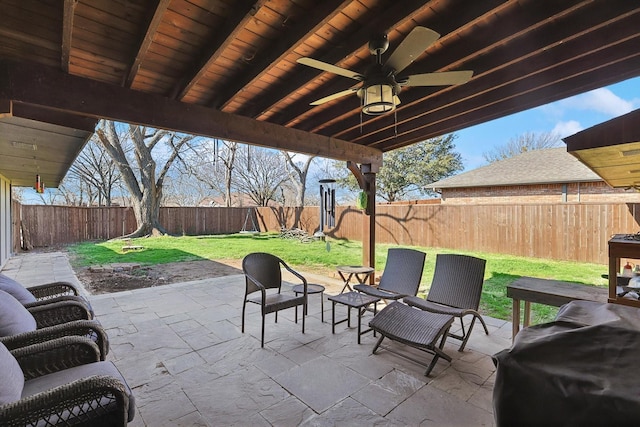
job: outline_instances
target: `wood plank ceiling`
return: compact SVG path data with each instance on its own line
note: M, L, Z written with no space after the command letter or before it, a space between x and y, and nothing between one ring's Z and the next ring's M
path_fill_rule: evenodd
M68 115L68 127L75 128L78 120L91 123L101 116L190 132L360 162L380 163L377 154L640 75L640 8L636 0L570 0L472 1L454 0L408 1L386 0L83 0L0 0L0 58L5 84L0 79L0 101L10 101L4 116L20 116L20 111L29 110L33 114L21 116L65 126L64 115ZM312 101L352 87L355 81L300 65L295 60L307 56L362 73L372 61L367 44L374 35L387 32L390 44L388 55L416 25L430 28L442 35L401 74L473 69L473 79L459 86L403 88L396 114L369 116L361 114L359 98L352 94L319 106L309 106ZM110 94L121 106L106 105L105 94ZM201 124L209 111L216 125ZM167 111L156 111L166 104Z

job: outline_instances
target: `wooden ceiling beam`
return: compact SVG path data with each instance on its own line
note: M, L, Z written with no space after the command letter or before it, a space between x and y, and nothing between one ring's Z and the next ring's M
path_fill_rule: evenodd
M14 116L46 123L49 123L69 128L94 133L98 120L94 118L73 114L71 114L38 106L13 102L13 110L12 115Z
M389 28L393 28L429 6L428 4L408 1L396 1L393 6L381 13L376 13L369 23L351 36L341 44L328 51L315 59L340 66L357 52L362 49L367 48L368 43L372 36ZM296 73L281 84L274 84L258 99L253 101L245 108L239 109L238 114L251 117L258 117L275 106L282 99L287 98L318 77L322 72L306 66L300 65L296 68ZM308 103L316 99L297 102L286 111L304 111L309 109ZM279 116L269 119L280 124L285 123L288 119ZM303 105L303 109L299 109L299 105Z
M123 83L123 86L130 88L153 41L154 37L171 0L156 0L156 5L152 10L154 11L148 15L147 22L144 27L144 32L141 38L133 60L130 66Z
M552 28L538 27L526 37L519 38L508 45L500 45L492 51L467 62L464 66L476 71L474 78L467 84L443 89L431 88L421 88L409 90L401 93L402 107L398 109L399 125L404 121L400 118L409 114L407 121L420 114L433 111L455 99L459 102L470 96L482 96L489 91L497 89L500 85L495 83L509 84L517 80L524 80L527 76L538 73L542 68L555 66L579 55L590 55L597 51L627 38L637 36L633 22L637 21L640 14L633 14L623 18L613 16L608 25L594 26L590 19L580 20L573 25L580 25L581 31L576 34L575 27L571 30L560 22ZM348 120L348 111L335 110L331 112L335 115L341 114L343 119L340 123L332 122L325 126L296 126L300 129L334 136L360 143L371 135L361 134L355 116ZM377 128L376 132L391 130L392 124ZM486 69L486 63L500 64L492 69ZM381 118L371 118L371 125Z
M184 78L180 80L169 96L175 99L182 100L206 73L211 64L217 61L223 51L229 47L235 40L238 34L246 24L257 12L267 0L243 0L233 2L232 13L226 20L224 26L214 33L213 38L207 43L204 50L188 69Z
M341 160L374 165L378 168L382 163L382 154L380 150L349 143L335 138L327 137L227 113L197 105L184 103L168 98L133 90L67 74L53 68L32 64L5 61L0 63L0 99L10 99L16 102L49 108L63 112L101 119L102 118L166 129L198 135Z
M75 13L75 9L77 4L77 0L64 0L63 7L62 33L61 48L61 67L64 72L69 72L70 56L71 46L72 40L73 24Z
M446 41L448 37L457 37L449 34L461 28L470 26L486 18L485 14L493 14L508 8L509 4L501 1L493 0L465 4L461 9L453 8L449 15L443 16L430 8L423 7L431 14L427 17L421 17L419 24L428 27L444 35L438 42ZM308 105L313 101L347 89L353 86L353 82L343 78L335 78L329 83L322 85L321 92L314 92L302 97L277 116L277 123L287 126L291 125L293 121L299 119L303 111L309 112L316 107ZM341 120L343 114L359 115L359 101L355 96L353 102L347 102L340 104L337 110L332 106L325 109L322 113L317 113L323 117L318 123L325 123L325 118L332 123ZM296 123L295 128L306 127L304 118L301 123ZM404 22L398 21L389 27L399 26ZM369 30L366 41L367 44L372 33ZM429 70L435 70L429 61ZM395 46L391 46L389 51L393 51ZM324 62L334 63L330 59ZM416 15L421 10L416 10ZM401 3L412 3L410 2L397 2ZM371 57L366 59L370 61ZM365 68L364 64L361 68Z
M389 133L374 146L386 151L472 126L532 108L604 86L616 83L620 81L640 75L640 54L631 60L624 60L595 69L588 72L578 72L571 76L564 75L564 79L555 80L547 85L540 84L525 92L515 93L511 96L495 96L495 101L480 105L472 100L457 106L454 111L444 109L439 112L437 120L423 118L411 124L412 128L407 132L403 132L396 138Z
M236 94L262 77L274 66L282 61L301 44L337 15L341 13L342 9L352 2L352 0L325 0L318 3L313 13L304 20L298 22L268 50L259 52L244 73L233 80L233 84L229 85L215 95L215 99L210 105L215 108L222 109L230 103Z
M530 88L543 87L557 81L561 81L580 73L585 73L606 66L597 58L605 58L611 63L623 61L638 54L637 45L640 35L632 30L632 34L625 41L606 48L596 49L593 45L576 40L572 43L563 43L554 48L540 53L536 59L525 62L518 62L497 72L484 74L466 84L452 88L442 95L433 97L428 103L417 98L408 100L408 104L412 107L407 111L398 113L398 126L405 129L428 120L432 122L438 119L450 118L455 113L466 114L470 104L474 104L474 109L490 106L492 102L497 102L504 98L514 98L521 94L526 93ZM391 126L380 127L370 134L361 136L352 131L353 142L365 145L374 145L395 134L395 128ZM550 94L550 99L557 100L557 94ZM569 95L580 93L577 88L575 92ZM601 40L594 35L595 40ZM504 82L499 85L494 82Z

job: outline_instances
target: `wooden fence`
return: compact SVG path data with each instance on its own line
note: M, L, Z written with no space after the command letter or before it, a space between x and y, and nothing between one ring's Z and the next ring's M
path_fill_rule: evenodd
M20 205L15 203L13 216L21 219L15 223L14 236L22 236L22 241L14 239L18 245L13 249L49 246L94 240L106 240L119 237L136 230L136 222L132 207L83 207L28 205ZM242 229L249 208L234 208L200 207L178 208L169 207L160 209L160 221L170 233L180 235L197 235L235 233Z
M559 204L479 205L431 205L423 204L401 205L380 205L376 207L376 242L383 243L499 253L541 258L607 264L608 260L608 241L613 234L634 233L640 231L640 204L597 204L563 203ZM336 228L329 233L330 237L338 239L363 240L362 212L351 207L339 208L336 213ZM273 230L281 223L291 224L295 214L294 209L258 208L262 229ZM304 210L301 214L301 228L311 230L318 225L318 208Z
M640 229L640 204L594 204L565 203L553 205L493 205L461 206L418 204L377 206L376 225L376 242L383 243L479 251L604 264L608 262L607 243L611 235L621 233L637 233ZM90 240L103 240L121 236L135 230L135 220L131 208L115 207L70 207L36 206L14 204L14 219L17 214L21 221L15 221L14 236L21 236L30 246L39 247ZM248 212L256 216L256 224L260 231L279 231L282 226L291 228L298 214L298 226L312 234L318 228L318 207L308 207L304 209L263 207L255 208L184 207L180 208L161 208L160 220L170 233L192 235L236 233L244 228L252 229L251 219L245 224ZM362 240L363 227L362 212L352 207L338 207L335 228L327 233L332 239ZM18 251L20 239L15 239Z

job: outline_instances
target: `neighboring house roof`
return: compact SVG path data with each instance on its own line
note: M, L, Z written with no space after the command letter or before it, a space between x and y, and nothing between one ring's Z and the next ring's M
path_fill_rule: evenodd
M504 160L498 161L476 169L432 183L426 187L431 189L477 187L544 184L555 183L588 182L603 181L600 177L573 156L567 152L565 147L555 148L525 152L521 154Z

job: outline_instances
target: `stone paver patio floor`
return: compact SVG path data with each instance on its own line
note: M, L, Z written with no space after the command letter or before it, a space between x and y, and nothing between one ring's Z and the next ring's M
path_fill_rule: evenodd
M476 426L493 425L492 393L495 370L490 355L511 345L511 323L485 317L491 333L487 337L480 327L476 328L464 352L457 352L459 341L449 340L444 350L454 358L451 364L441 359L429 377L423 376L425 367L384 350L370 354L376 339L369 333L363 336L361 346L356 343L355 321L348 329L345 324L336 326L336 335L331 334L331 304L325 300L325 323L320 322L320 306L317 295L310 298L305 334L301 334L301 325L294 323L294 310L280 311L277 324L271 314L267 318L264 349L260 349L260 315L257 306L250 304L247 311L247 330L243 335L240 331L244 276L230 276L104 295L89 296L97 317L108 332L111 348L109 356L126 378L136 397L137 415L131 426L292 426L367 425ZM21 260L10 260L3 271L29 285L55 280L53 275L30 282L23 265L28 257L20 255ZM428 362L428 355L387 340L385 343ZM55 265L67 262L65 256L54 253ZM64 267L56 266L58 274L66 274ZM345 316L345 311L337 311L337 316Z

